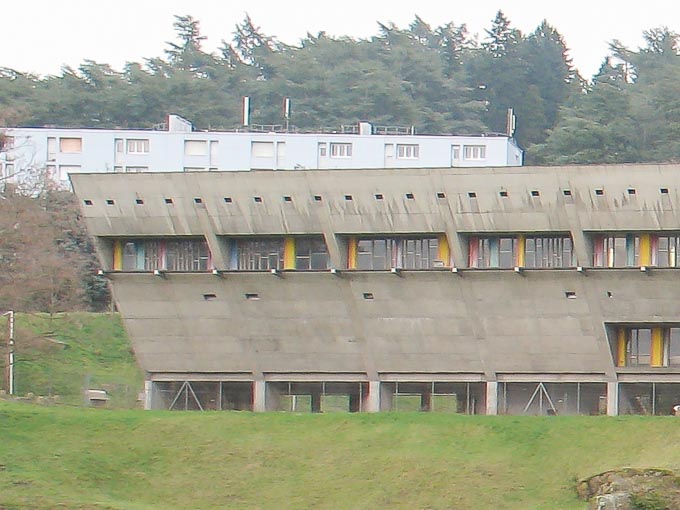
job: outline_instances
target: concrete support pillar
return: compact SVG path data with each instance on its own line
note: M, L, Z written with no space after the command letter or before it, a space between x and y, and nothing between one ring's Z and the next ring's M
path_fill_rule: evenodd
M314 413L320 413L321 411L321 394L317 392L313 392L311 395L311 412Z
M266 412L266 382L262 379L253 381L253 412Z
M369 381L368 386L368 394L365 398L365 402L364 409L367 412L380 412L380 381Z
M153 385L153 381L149 380L144 380L144 410L152 410Z
M488 381L486 384L486 415L498 415L498 383L495 381Z
M421 395L421 411L431 411L432 395L430 392L426 392L422 394Z
M619 398L618 397L619 388L618 385L618 381L612 381L607 383L607 416L616 416L619 414L618 405Z

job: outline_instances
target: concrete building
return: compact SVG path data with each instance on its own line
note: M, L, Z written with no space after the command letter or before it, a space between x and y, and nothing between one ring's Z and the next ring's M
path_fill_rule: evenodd
M58 182L67 183L69 174L100 172L127 173L169 171L230 171L252 169L290 170L297 169L372 169L379 168L521 166L523 161L523 152L512 138L503 135L443 136L411 135L408 130L377 127L365 122L326 133L290 133L275 130L276 126L266 126L267 131L222 132L212 131L193 131L190 122L171 114L167 125L159 130L65 129L44 127L6 129L7 144L0 152L0 177L8 178L22 169L43 168Z
M380 170L306 170L288 173L270 171L205 173L73 174L71 179L141 365L147 375L147 407L180 409L329 410L372 411L413 409L488 414L668 414L680 400L680 309L675 302L680 286L680 165L621 165L584 167L458 168Z

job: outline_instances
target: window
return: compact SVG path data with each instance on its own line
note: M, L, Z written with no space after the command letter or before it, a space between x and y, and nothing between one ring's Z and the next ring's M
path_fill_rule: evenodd
M48 161L52 161L56 159L57 145L57 139L54 137L48 137L47 142L47 159Z
M482 145L464 145L464 160L484 160L486 157L486 146Z
M323 238L300 238L295 240L295 268L298 270L323 270L328 269L329 263L329 258L327 248Z
M211 266L211 256L206 241L202 239L185 239L175 240L137 239L133 240L122 241L122 270L127 271L141 270L145 271L162 270L185 272L207 271Z
M507 237L495 236L493 237L471 237L469 240L469 267L478 268L513 268L516 264L518 260L518 237Z
M59 151L62 153L82 153L82 138L59 138Z
M419 145L415 144L397 144L397 159L415 159L419 158Z
M210 253L207 244L204 240L173 240L166 243L166 269L170 271L207 271L210 266Z
M632 234L623 234L607 235L595 235L593 239L593 267L632 267L639 264L640 256L640 241L639 236Z
M125 168L125 172L128 173L137 173L146 172L148 171L148 167L144 166L128 166L126 167Z
M255 141L251 143L251 153L252 157L263 158L274 158L274 142L255 142Z
M188 156L203 156L208 154L208 145L206 141L202 140L185 140L184 145L184 154Z
M413 269L425 269L444 266L444 261L439 260L439 238L374 238L372 239L359 239L356 246L356 268L362 270L388 270L392 268Z
M547 268L570 267L575 266L574 257L571 239L568 235L558 237L526 237L525 242L525 267L530 268Z
M149 151L149 139L126 139L126 149L128 154L147 154Z
M318 143L318 151L319 157L326 157L327 155L327 144L325 143Z
M348 158L352 157L352 143L330 143L330 157L335 158Z
M653 235L651 239L651 265L661 267L677 267L678 263L678 254L680 254L680 234L675 234L671 235Z
M612 341L612 350L618 367L662 367L680 364L680 328L675 326L650 325L638 326L621 326L613 328L610 334Z
M451 166L456 166L458 163L460 159L460 145L452 145L451 148Z
M284 239L240 239L236 241L237 269L242 270L259 270L282 269L283 265Z

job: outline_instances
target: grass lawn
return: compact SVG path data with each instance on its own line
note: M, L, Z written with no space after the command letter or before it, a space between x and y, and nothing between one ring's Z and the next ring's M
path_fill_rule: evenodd
M21 403L0 402L0 509L213 509L217 508L328 509L388 508L409 509L584 509L586 505L575 498L575 479L610 469L627 466L680 469L680 419L669 417L493 417L419 413L346 414L262 414L231 412L171 412L74 408L65 406L43 407Z
M16 345L15 380L15 393L22 396L29 393L42 396L59 395L61 403L82 404L84 388L105 389L110 394L112 407L134 407L138 392L143 388L143 376L137 365L120 318L117 314L70 313L66 314L17 314L15 331ZM8 320L4 316L0 321L0 341L4 342ZM1 362L4 370L4 357Z

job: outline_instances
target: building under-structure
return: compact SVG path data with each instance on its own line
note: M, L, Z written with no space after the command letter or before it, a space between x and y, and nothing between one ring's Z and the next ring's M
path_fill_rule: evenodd
M555 167L327 170L113 174L73 174L71 180L139 361L146 374L148 408L325 411L421 410L487 414L669 414L680 401L680 309L675 303L680 285L680 165L616 165Z

